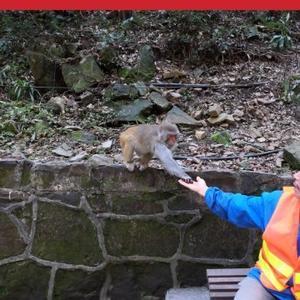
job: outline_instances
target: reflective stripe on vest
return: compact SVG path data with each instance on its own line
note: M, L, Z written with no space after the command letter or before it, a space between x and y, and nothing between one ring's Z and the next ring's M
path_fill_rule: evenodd
M293 187L285 187L283 193L269 222L263 234L263 244L259 255L259 259L256 265L261 271L260 279L264 286L273 290L282 291L289 287L285 284L292 278L293 286L291 290L295 297L300 300L300 260L298 257L297 248L297 244L300 210L300 199L295 195Z
M293 268L283 261L273 254L269 249L266 242L264 241L263 240L263 245L262 247L264 255L264 257L266 257L270 265L276 270L288 279L292 276L294 270L293 269Z
M296 299L299 300L300 298L300 273L296 272L298 273L295 273L293 278L294 282L294 286L292 287L292 291Z
M265 285L269 288L273 289L273 287L278 291L282 291L287 288L287 286L281 283L277 278L277 277L272 269L269 265L264 259L262 255L262 251L260 251L259 258L258 266L270 282L272 285L273 286ZM262 280L264 284L265 284L264 280Z
M293 291L293 295L294 294L296 300L299 300L300 298L300 292L297 292Z
M300 284L300 273L295 273L294 276L294 284Z

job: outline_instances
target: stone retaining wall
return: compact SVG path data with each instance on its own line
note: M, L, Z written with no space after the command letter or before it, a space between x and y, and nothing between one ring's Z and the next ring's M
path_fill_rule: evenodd
M205 271L207 267L251 265L257 248L257 232L239 229L213 216L195 194L179 186L176 179L166 175L162 170L149 169L143 172L130 173L121 166L92 166L87 163L72 163L59 162L43 163L26 161L2 160L0 164L0 299L10 300L37 300L41 299L72 300L105 300L150 300L163 299L167 289L172 287L199 286L206 284ZM266 174L221 172L210 171L201 173L210 185L216 185L227 191L257 194L263 191L269 191L290 183L292 178Z

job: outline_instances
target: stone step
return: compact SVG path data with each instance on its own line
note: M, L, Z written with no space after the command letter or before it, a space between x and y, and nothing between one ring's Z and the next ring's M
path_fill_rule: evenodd
M210 300L208 288L204 287L194 287L192 288L176 288L168 290L166 296L165 300Z

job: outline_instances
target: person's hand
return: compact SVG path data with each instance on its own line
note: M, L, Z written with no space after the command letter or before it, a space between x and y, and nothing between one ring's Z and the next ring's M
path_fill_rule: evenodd
M181 178L178 182L182 185L193 191L197 193L201 196L204 197L206 192L208 188L205 181L198 176L196 179L198 181L192 181L192 183L188 183L184 182Z
M300 197L300 171L297 172L293 175L294 179L294 183L293 183L295 190L296 195Z

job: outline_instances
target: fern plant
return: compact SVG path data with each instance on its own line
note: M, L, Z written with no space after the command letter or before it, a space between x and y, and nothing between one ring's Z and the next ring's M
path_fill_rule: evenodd
M274 35L270 42L272 46L272 47L276 48L280 50L293 47L292 46L292 40L290 36L289 26L290 14L291 13L287 13L285 16L281 17L281 18L277 24L278 26L279 34Z
M36 88L32 85L32 83L25 80L19 79L12 81L11 95L12 96L14 100L19 100L25 98L30 98L33 103L35 99L38 96L40 96L40 94Z

